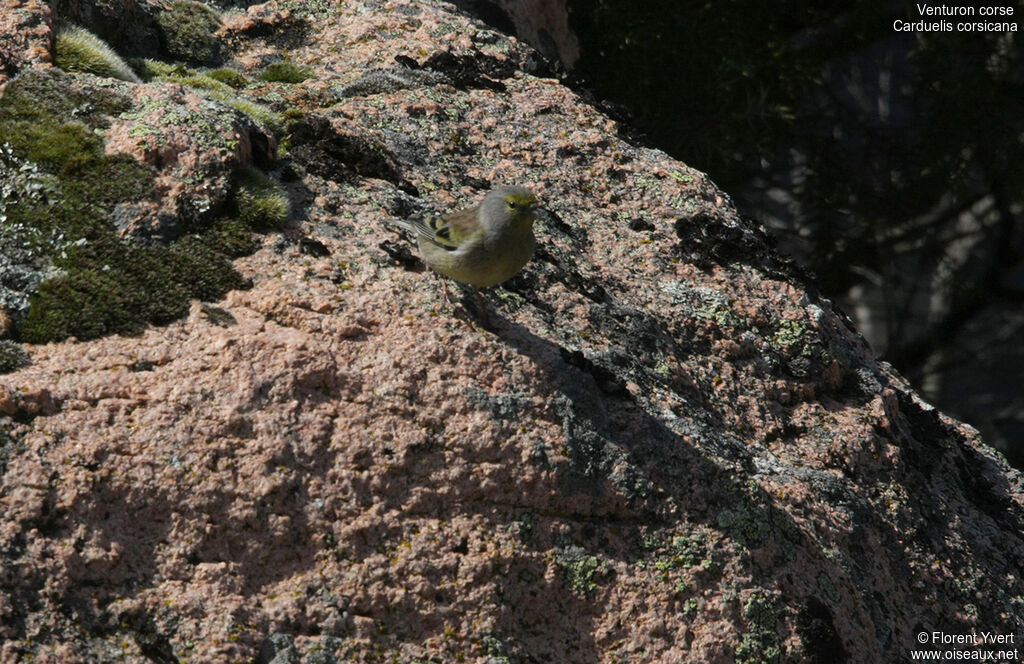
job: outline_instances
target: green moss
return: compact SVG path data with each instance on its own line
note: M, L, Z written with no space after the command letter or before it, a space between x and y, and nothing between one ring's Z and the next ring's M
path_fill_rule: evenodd
M209 249L231 258L243 256L250 254L255 250L256 244L253 238L252 227L236 219L220 219L211 226L202 236L204 242Z
M57 70L42 71L32 70L11 81L0 101L0 142L6 142L17 157L36 163L45 170L55 174L74 171L103 160L102 143L92 130L106 126L106 116L126 110L130 105L128 98L116 90L104 88L90 94L81 87L75 85L71 77Z
M157 82L164 81L176 83L186 86L207 98L215 100L244 113L279 137L282 132L282 123L279 115L265 106L240 97L235 94L233 85L238 83L228 72L237 74L244 81L248 80L229 69L221 69L204 72L191 69L183 65L148 59L134 61L135 68L147 82Z
M142 322L134 316L129 294L117 282L113 277L90 269L80 269L71 274L47 280L41 284L30 300L29 313L18 328L19 335L22 340L32 343L38 343L75 336L85 339L98 337L115 332L130 333L140 331Z
M229 86L234 89L241 89L245 87L249 84L249 79L241 73L229 68L218 68L206 72L206 75Z
M20 344L9 340L0 340L0 374L8 373L31 363L28 354Z
M247 168L242 171L236 197L239 218L243 223L256 230L266 230L279 228L287 221L289 213L289 202L283 190L278 183L254 168Z
M70 121L69 102L88 108L88 92L73 86L68 76L54 69L43 75L26 75L12 80L0 101L0 144L11 143L5 150L6 159L29 159L44 171L37 175L49 179L47 196L21 196L4 207L0 231L19 229L35 252L55 267L59 274L42 282L29 299L28 310L15 331L21 341L40 343L74 336L84 340L112 333L133 334L150 324L167 323L187 312L189 298L214 299L245 284L228 259L252 250L250 227L241 221L224 220L198 234L188 235L168 246L140 246L120 238L108 217L118 203L145 199L152 195L154 171L127 155L105 156L101 139L89 126L102 126L102 117L79 113L83 119ZM96 103L115 108L104 89L96 89Z
M156 82L174 82L198 91L210 90L225 94L233 94L233 88L227 84L212 77L206 73L197 71L180 64L172 64L149 60L144 60L144 74L147 81Z
M167 262L175 272L189 298L204 300L216 300L229 290L240 288L245 285L245 281L234 269L227 257L219 251L203 236L189 236L171 247ZM183 275L188 275L185 281Z
M101 142L85 125L75 122L36 125L24 124L20 127L20 136L10 136L16 146L20 143L25 149L22 154L27 159L38 164L46 170L59 175L68 173L94 165L102 160Z
M54 42L54 61L57 66L67 71L85 72L100 76L138 83L140 79L110 46L93 34L78 26L65 26L57 32Z
M115 115L130 108L131 101L127 94L127 86L116 83L99 88L76 84L72 77L58 70L45 70L33 69L23 73L10 83L17 92L11 100L5 99L12 91L9 85L5 90L4 116L15 118L35 117L41 114L50 114L60 116L70 116L92 128L101 128L109 125L107 116Z
M112 233L69 249L67 260L58 261L67 270L61 276L44 281L30 299L29 311L17 330L22 341L37 343L74 336L80 339L93 338L113 333L130 334L141 332L148 323L163 324L187 314L189 299L213 300L230 290L244 286L244 281L233 268L228 258L203 236L188 236L169 246L142 247L114 238Z
M282 132L282 125L278 115L269 108L261 104L231 94L227 94L210 90L206 96L221 102L245 114L258 123L264 126L276 136L280 136Z
M220 20L216 12L201 3L184 0L173 2L168 10L157 15L156 22L160 35L163 49L172 58L195 64L213 64L220 56L220 47L214 36L220 25Z
M264 68L259 77L262 81L296 84L312 77L312 71L309 67L284 61L273 63Z
M156 80L170 79L177 76L187 76L192 70L180 63L172 63L146 58L130 59L131 66L144 81L149 82Z

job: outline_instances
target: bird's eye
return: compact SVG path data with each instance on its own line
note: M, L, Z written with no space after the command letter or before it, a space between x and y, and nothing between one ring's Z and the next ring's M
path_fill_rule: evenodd
M509 200L508 199L507 204L510 209L514 209L517 207L517 203L513 200Z

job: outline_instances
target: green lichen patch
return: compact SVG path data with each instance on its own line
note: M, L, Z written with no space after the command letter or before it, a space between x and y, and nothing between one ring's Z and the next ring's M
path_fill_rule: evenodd
M769 538L771 530L767 520L767 512L742 504L734 508L723 509L718 516L718 527L743 547L751 548L759 546Z
M44 73L31 72L11 82L0 101L0 145L4 145L4 161L34 169L30 184L45 185L45 192L33 190L5 203L0 224L0 236L18 235L20 247L35 262L42 260L50 266L47 278L38 283L14 332L21 341L39 343L73 337L88 339L113 333L132 334L140 331L148 324L164 324L186 313L190 298L211 300L245 284L228 259L252 250L251 228L241 220L223 220L208 228L197 228L168 246L140 246L119 236L109 217L121 202L145 200L153 194L153 169L127 155L105 155L101 135L92 129L106 124L97 112L74 114L69 108L93 109L98 106L124 113L131 107L108 89L79 87L70 76L54 70ZM90 104L89 91L95 92L95 105Z
M571 546L556 552L555 563L559 567L564 583L577 594L585 597L598 587L595 577L604 567L600 558L594 555L589 555L582 547Z
M57 66L67 71L85 72L99 76L118 79L131 82L140 82L139 78L126 63L110 46L98 37L78 26L67 25L58 30L54 42L54 61Z
M279 82L293 84L300 83L312 77L312 71L309 67L285 61L269 64L259 75L260 80L268 82Z
M721 572L723 564L715 559L721 555L716 553L715 541L720 537L711 530L702 528L689 528L683 532L667 536L652 532L645 533L639 544L643 554L633 563L638 567L651 569L660 582L672 584L676 592L683 593L693 588L695 579L700 575L718 576Z
M782 661L783 648L776 624L779 618L779 610L775 599L765 591L759 590L751 593L743 607L743 616L747 622L748 630L743 635L735 653L736 664L759 664Z
M217 13L202 3L180 0L171 4L169 9L157 15L156 22L164 52L172 58L190 63L204 65L214 64L220 58L221 48L213 34L220 28L220 20Z

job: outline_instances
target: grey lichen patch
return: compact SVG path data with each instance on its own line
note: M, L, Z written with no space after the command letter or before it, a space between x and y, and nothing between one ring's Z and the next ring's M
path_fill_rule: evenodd
M0 340L0 374L8 373L28 365L30 361L29 355L21 345L15 342L8 340Z
M723 509L718 515L718 524L719 528L739 543L748 548L757 546L765 542L769 536L771 531L766 519L766 513L756 510L744 505L740 505L734 508Z
M279 0L278 5L281 9L289 11L298 16L320 21L328 19L336 13L338 6L328 0Z
M746 327L744 321L734 309L732 301L724 294L708 288L694 288L681 281L662 281L659 285L662 292L673 305L681 306L684 312L699 318L711 321L721 328L741 328Z
M340 86L335 86L332 90L339 99L354 97L364 97L393 92L405 89L414 89L452 83L450 79L442 73L429 70L418 70L406 67L398 67L390 69L377 69L366 72L358 79L350 83Z
M220 90L206 90L199 93L210 100L206 109L193 109L182 103L169 103L165 97L143 95L139 97L135 108L119 115L120 119L136 122L131 131L133 136L144 138L148 136L154 149L160 146L164 132L161 127L182 128L187 130L190 138L196 141L201 149L214 149L230 153L235 152L238 146L236 136L239 117L219 104ZM232 93L226 93L226 97L233 97ZM199 177L202 173L196 172L195 177Z
M0 146L0 309L6 310L16 321L21 319L28 308L29 296L42 281L53 273L52 262L44 249L64 241L55 235L52 229L49 234L20 218L19 208L43 206L60 197L59 179L43 171L33 162L19 158L8 142Z

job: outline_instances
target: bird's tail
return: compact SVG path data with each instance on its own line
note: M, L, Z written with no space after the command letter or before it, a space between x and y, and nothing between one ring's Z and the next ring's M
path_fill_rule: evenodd
M394 218L385 218L385 222L393 226L396 226L411 232L418 237L421 237L434 242L435 231L422 221L416 220L410 220Z

